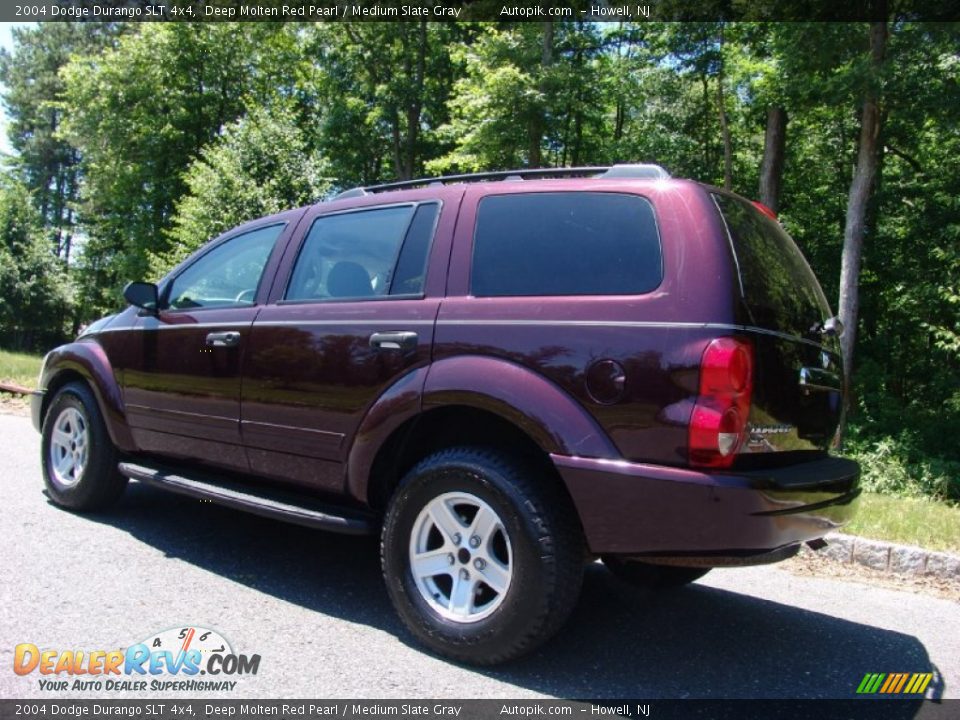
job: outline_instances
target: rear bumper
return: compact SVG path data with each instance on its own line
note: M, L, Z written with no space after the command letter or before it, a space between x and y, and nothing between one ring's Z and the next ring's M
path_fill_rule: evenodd
M592 553L671 558L717 556L718 564L729 564L730 556L742 558L742 564L750 564L750 556L756 556L756 562L764 562L763 554L823 536L851 520L860 492L858 463L842 458L827 458L775 469L734 473L705 472L646 464L553 455L553 460L576 505Z
M44 391L32 391L30 398L31 419L34 427L38 432L42 432L42 417L41 417L44 395Z

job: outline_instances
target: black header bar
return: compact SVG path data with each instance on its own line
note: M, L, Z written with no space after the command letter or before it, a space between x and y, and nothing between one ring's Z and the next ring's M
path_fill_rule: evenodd
M448 699L372 700L319 699L297 700L228 700L172 697L147 700L134 700L106 697L94 700L0 700L0 720L86 720L125 720L145 718L152 720L316 720L331 718L414 718L418 720L469 720L559 718L594 720L601 718L652 718L656 720L742 720L756 718L787 720L798 718L822 720L907 720L946 720L957 717L960 700L853 699L849 700L558 700L554 699L452 700Z
M552 2L529 2L521 0L344 0L24 0L6 1L0 4L0 22L38 21L43 22L97 21L166 22L234 21L255 22L378 21L414 21L427 20L453 22L476 21L510 22L527 21L601 22L708 21L785 21L808 22L888 20L893 21L960 21L960 0L714 0L556 0Z

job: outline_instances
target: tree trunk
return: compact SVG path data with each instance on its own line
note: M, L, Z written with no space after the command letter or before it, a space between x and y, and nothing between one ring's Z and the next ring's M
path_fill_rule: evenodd
M880 93L876 83L884 57L887 34L887 21L871 22L870 29L871 78L864 93L857 162L849 192L844 235L839 296L839 317L845 329L841 338L847 402L852 374L859 306L859 280L868 206L876 179L878 165L879 137L881 129Z
M406 179L411 179L415 175L418 144L423 101L425 94L424 90L427 43L427 21L421 21L418 27L416 67L413 80L414 86L410 103L407 108L407 119L406 158L405 170L407 175Z
M544 127L545 108L539 107L534 109L529 128L528 163L531 168L540 167L542 163L541 152L541 146ZM543 22L543 33L541 53L541 78L539 84L540 94L544 95L546 90L545 73L552 63L553 57L553 47L554 29L552 21Z
M703 131L701 139L701 143L703 154L704 172L712 174L714 169L712 165L712 154L710 149L711 141L711 126L706 120L710 111L708 76L701 73L700 78L702 87L703 109L703 114L704 120L702 124Z
M779 204L785 157L785 148L786 126L788 121L787 114L783 107L773 106L768 109L765 136L763 157L761 167L759 187L759 200L776 213L779 209Z
M724 80L722 55L723 51L724 37L722 26L720 32L720 57L717 76L717 95L718 109L723 141L724 169L724 189L728 191L732 190L732 141L725 107L723 87Z

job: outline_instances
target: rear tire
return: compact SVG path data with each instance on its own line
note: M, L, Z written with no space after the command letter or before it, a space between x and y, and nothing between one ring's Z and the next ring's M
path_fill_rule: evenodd
M567 618L578 600L583 574L584 547L581 527L569 500L543 471L490 450L475 448L452 448L435 453L419 463L404 477L390 501L382 533L381 552L383 571L390 597L404 624L419 641L442 656L477 665L493 665L525 654L552 636Z
M88 387L79 381L62 387L53 399L44 419L42 431L42 464L44 480L49 497L57 505L77 511L92 511L102 509L112 504L120 497L128 482L118 471L118 454L111 441L96 400Z
M602 559L605 566L618 578L634 586L652 590L678 588L693 582L707 574L713 568L659 565L635 561L630 561L614 556L604 556Z

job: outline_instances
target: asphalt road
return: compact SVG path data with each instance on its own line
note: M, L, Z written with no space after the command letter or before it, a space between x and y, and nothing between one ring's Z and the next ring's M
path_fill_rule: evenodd
M0 533L3 540L0 586L0 698L97 698L107 693L41 692L38 673L20 677L12 672L14 646L29 642L44 648L97 650L126 647L162 630L194 625L218 630L239 653L262 655L258 675L240 678L234 692L189 695L243 698L597 698L795 698L850 697L867 672L935 672L929 695L960 698L960 606L949 601L834 580L796 576L775 567L715 571L696 584L673 594L653 595L623 585L598 565L589 567L580 604L562 634L532 656L501 668L481 671L451 664L420 651L395 618L380 577L376 543L298 528L186 499L132 483L120 505L108 514L81 517L55 508L44 496L39 464L39 439L26 418L0 415ZM114 697L145 697L151 693L113 693Z

